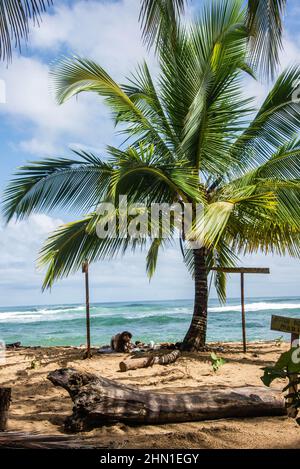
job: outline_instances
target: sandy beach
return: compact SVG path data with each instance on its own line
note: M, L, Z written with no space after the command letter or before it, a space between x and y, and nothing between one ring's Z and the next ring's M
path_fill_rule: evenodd
M102 355L95 352L91 360L82 360L83 349L72 347L24 348L7 351L6 364L0 367L0 386L12 386L12 402L9 416L8 431L64 435L63 425L65 417L71 413L72 403L66 391L60 388L55 388L47 379L47 374L52 370L63 367L72 367L117 380L125 384L136 385L144 389L150 389L183 392L204 386L218 386L261 385L262 367L273 364L281 353L288 348L288 344L276 344L276 342L250 343L247 354L243 354L241 343L227 343L217 355L225 358L226 363L214 374L209 359L209 352L183 354L175 364L164 366L156 365L150 368L129 371L124 373L119 372L119 362L124 358L124 354ZM269 418L235 419L175 424L131 427L121 424L106 426L83 433L79 437L91 442L113 448L300 448L300 430L295 421L286 417L271 417ZM274 387L282 388L283 383L277 382ZM210 344L214 347L221 344Z

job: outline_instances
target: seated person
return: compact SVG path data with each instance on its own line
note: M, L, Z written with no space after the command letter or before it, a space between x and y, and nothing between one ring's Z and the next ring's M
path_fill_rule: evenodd
M111 338L111 349L116 352L121 353L128 353L134 347L132 343L131 342L132 335L131 333L127 331L123 331L122 333L117 334Z

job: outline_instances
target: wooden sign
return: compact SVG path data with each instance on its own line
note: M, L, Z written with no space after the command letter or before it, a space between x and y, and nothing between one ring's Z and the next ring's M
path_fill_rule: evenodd
M300 319L285 317L280 316L272 315L271 326L271 330L272 330L289 333L291 334L300 335Z
M249 268L243 267L233 268L219 267L221 268L215 267L214 266L211 270L220 272L229 273L252 274L270 274L270 269L268 268Z

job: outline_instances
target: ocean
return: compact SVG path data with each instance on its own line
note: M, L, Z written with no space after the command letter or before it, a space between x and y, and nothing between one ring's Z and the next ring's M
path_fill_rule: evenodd
M108 344L112 335L127 329L133 333L133 339L148 342L152 340L156 342L169 341L176 342L182 340L190 322L193 306L193 300L172 300L168 301L152 301L99 303L91 305L91 336L92 344L96 346ZM24 346L80 345L85 343L85 305L63 305L41 306L0 307L0 339L8 343L20 341ZM288 335L270 330L271 314L300 318L300 297L288 298L277 298L246 298L247 340L251 341L276 339L283 335L284 340L289 340ZM229 299L225 306L220 306L217 300L209 300L208 341L240 341L242 336L241 325L240 299Z

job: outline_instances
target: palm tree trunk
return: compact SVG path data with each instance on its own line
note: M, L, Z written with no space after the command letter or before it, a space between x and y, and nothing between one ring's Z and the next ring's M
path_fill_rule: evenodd
M207 269L206 262L207 252L205 248L204 248L194 250L194 271L195 291L194 310L192 320L188 331L184 339L182 346L182 350L195 351L205 346L206 341L207 321L208 290Z

